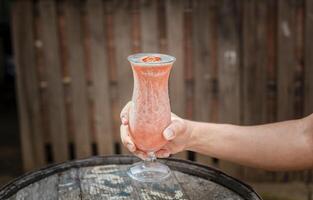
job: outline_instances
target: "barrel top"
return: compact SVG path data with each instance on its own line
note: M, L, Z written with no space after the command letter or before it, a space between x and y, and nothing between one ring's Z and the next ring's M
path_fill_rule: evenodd
M140 160L132 156L119 156L92 157L82 160L77 160L49 166L40 170L28 173L18 178L0 189L0 199L104 199L140 199L144 200L151 199L214 199L218 200L223 199L227 199L240 200L244 199L255 200L261 199L251 187L234 178L231 177L218 170L189 161L169 158L160 160L170 167L172 171L171 177L160 183L141 183L130 178L126 172L129 166L133 163Z

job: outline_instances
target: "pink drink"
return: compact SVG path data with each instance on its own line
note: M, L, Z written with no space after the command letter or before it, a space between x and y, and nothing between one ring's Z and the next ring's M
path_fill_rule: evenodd
M130 59L134 78L134 85L132 101L133 103L130 110L130 129L134 142L139 149L148 152L154 152L162 148L166 144L166 140L164 139L162 134L164 130L169 124L171 121L171 112L168 91L168 81L171 68L175 58L166 55L158 54L137 54Z

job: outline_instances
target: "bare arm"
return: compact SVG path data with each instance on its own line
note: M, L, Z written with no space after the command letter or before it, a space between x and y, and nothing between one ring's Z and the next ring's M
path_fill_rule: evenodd
M305 118L301 119L263 125L253 126L240 126L224 124L215 124L186 121L188 127L190 127L191 137L191 141L187 149L205 154L222 159L253 167L261 168L269 170L282 170L305 169L313 167L313 114Z
M171 154L177 153L183 150L189 150L205 154L210 156L248 166L270 170L283 170L308 169L313 167L313 114L303 119L287 121L276 123L254 126L241 126L226 124L220 124L197 122L182 119L174 114L172 114L172 123L164 130L163 136L169 142L155 154L159 157L167 157ZM146 153L138 149L132 139L130 131L128 127L128 116L129 104L127 104L121 113L121 135L122 141L127 148L136 155L142 158L146 157Z

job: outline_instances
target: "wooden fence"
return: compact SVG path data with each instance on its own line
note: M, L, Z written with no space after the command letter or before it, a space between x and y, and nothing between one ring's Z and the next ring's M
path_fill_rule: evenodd
M196 120L250 125L298 118L313 112L313 1L307 0L240 0L107 0L65 1L43 0L32 1L16 0L12 7L12 22L17 71L17 87L23 160L25 171L52 162L58 162L98 154L103 155L128 152L120 145L119 132L119 114L122 107L131 97L133 82L131 69L126 57L134 52L161 52L174 55L176 59L170 81L170 95L173 112L183 117ZM296 180L309 181L310 172L271 173L239 166L228 162L193 153L180 153L179 157L192 159L205 164L213 165L235 176L255 180L275 180L279 181Z

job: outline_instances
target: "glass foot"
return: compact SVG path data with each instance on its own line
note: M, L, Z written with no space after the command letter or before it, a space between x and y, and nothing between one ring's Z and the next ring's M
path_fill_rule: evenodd
M142 162L136 163L131 166L127 172L130 177L138 181L145 182L159 182L169 177L171 173L171 172L169 167L159 162L153 161L154 162L144 161Z

